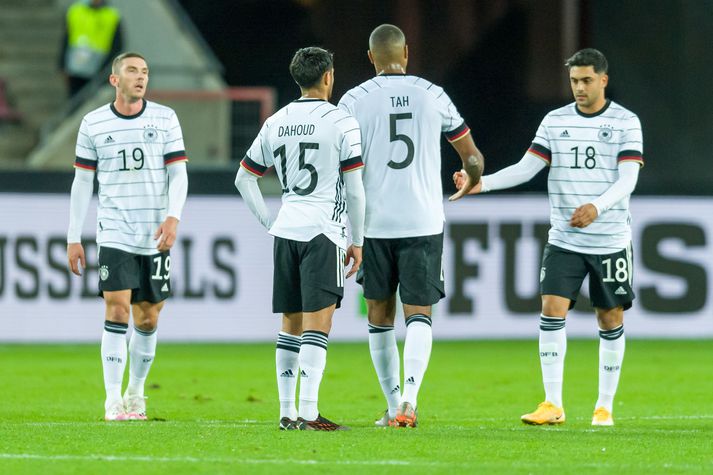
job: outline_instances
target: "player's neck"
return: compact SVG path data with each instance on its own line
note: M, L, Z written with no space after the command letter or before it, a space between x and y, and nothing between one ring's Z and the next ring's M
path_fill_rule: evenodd
M321 100L328 101L328 95L327 91L319 89L310 89L306 90L302 90L301 99L317 99Z
M132 102L127 100L121 96L117 96L116 100L114 102L114 108L120 113L127 116L131 116L139 113L143 109L144 99L140 98Z
M595 103L587 107L583 107L579 105L576 106L580 112L584 113L589 115L599 113L607 104L607 99L602 95L599 100Z
M404 65L397 63L392 63L384 65L375 65L376 75L393 74L397 74L406 75L406 69Z

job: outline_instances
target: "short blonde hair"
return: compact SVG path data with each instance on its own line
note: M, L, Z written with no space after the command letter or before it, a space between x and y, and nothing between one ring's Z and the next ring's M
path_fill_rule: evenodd
M129 58L139 58L145 61L147 60L140 53L134 52L125 52L115 57L112 63L112 74L118 74L123 60Z

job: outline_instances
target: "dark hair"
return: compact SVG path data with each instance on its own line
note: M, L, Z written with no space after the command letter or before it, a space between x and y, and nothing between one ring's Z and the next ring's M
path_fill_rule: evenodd
M592 66L594 70L597 74L606 74L608 71L608 63L606 57L598 50L591 48L583 49L577 52L565 62L565 66L569 68L576 66Z
M135 52L127 52L117 55L112 62L112 74L118 74L121 66L121 62L125 59L130 58L140 58L146 62L144 56L139 53Z
M317 47L307 47L298 50L294 55L289 66L290 73L297 84L304 89L312 87L317 84L324 74L333 68L333 54L325 49Z

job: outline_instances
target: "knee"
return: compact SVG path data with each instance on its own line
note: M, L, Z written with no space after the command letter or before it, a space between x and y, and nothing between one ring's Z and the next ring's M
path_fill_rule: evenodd
M389 300L383 301L367 300L368 312L368 322L374 325L393 325L395 318L395 304Z
M130 312L130 308L129 304L120 302L107 302L106 309L106 319L110 321L124 323L128 323Z
M149 311L145 311L138 315L134 315L134 326L140 330L147 332L151 332L156 329L158 320L158 311L151 310Z

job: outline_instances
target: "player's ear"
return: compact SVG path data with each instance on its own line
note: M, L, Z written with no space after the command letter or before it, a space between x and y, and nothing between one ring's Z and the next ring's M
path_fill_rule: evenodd
M604 88L607 87L608 83L608 74L605 73L602 77L602 85Z
M118 81L119 81L118 75L112 73L112 74L109 75L109 83L114 87L116 87L118 85Z
M369 60L371 64L374 64L374 61L373 56L370 50L367 50L367 53Z

